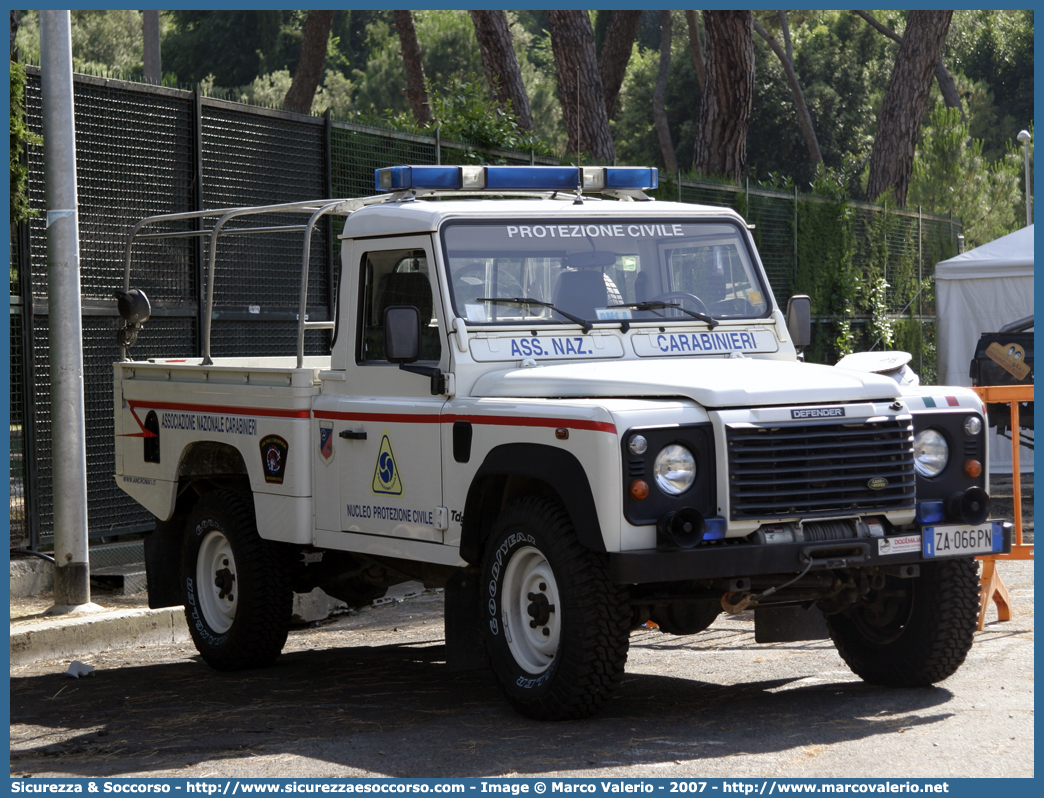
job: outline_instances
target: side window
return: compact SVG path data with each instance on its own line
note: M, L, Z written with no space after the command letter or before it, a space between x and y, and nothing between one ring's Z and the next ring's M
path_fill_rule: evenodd
M421 319L420 360L438 362L441 356L441 344L436 311L431 288L426 253L422 250L386 250L362 254L360 304L361 331L358 358L359 362L385 362L383 319L386 307L404 305L418 307Z

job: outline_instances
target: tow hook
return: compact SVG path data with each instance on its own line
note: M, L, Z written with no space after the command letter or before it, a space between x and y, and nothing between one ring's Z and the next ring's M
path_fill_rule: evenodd
M751 606L757 604L756 597L749 593L743 593L729 592L724 594L721 599L721 605L724 611L730 614L739 614ZM733 603L733 598L738 599Z

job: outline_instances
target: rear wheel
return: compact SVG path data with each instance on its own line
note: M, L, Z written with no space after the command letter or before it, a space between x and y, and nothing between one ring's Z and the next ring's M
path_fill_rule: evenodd
M560 505L543 498L526 498L506 508L495 523L482 569L483 630L493 669L509 702L522 714L536 719L557 720L587 717L598 710L622 676L627 654L630 614L626 591L611 582L607 558L580 545L566 511Z
M218 670L234 670L267 665L279 654L286 640L292 612L292 594L287 570L278 545L260 538L256 529L252 495L243 491L222 490L207 494L199 500L188 519L182 561L182 581L186 618L194 642L203 659Z
M910 687L927 686L946 679L960 667L972 645L979 612L979 587L976 562L972 559L953 559L922 564L920 576L910 579L887 577L882 588L871 592L866 603L826 617L828 629L840 655L854 672L867 682L890 687Z

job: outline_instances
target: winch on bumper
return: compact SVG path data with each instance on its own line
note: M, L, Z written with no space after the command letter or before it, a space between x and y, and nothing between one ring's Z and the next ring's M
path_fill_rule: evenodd
M778 574L783 575L818 570L876 566L897 567L925 562L947 556L975 556L981 554L1011 552L1012 523L993 521L975 526L965 525L927 526L900 534L880 537L859 537L822 541L802 541L786 543L759 543L746 541L706 543L690 549L657 549L609 554L612 579L619 584L640 584L711 579L729 579ZM933 545L931 557L925 555L925 539L930 535L934 544L938 531L944 530L948 536L971 535L972 531L989 527L990 550L962 551L944 552Z

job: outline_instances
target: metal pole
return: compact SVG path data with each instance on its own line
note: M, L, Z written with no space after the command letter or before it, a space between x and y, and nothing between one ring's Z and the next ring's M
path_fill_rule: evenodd
M1030 176L1029 153L1028 149L1031 136L1027 130L1021 130L1017 137L1019 141L1023 143L1024 149L1025 171L1025 186L1026 208L1026 226L1032 225L1031 216Z
M161 62L159 14L158 10L146 10L142 12L143 26L143 70L146 81L159 85L162 81Z
M40 11L41 65L47 240L49 354L52 413L52 460L54 508L55 604L51 613L69 612L82 605L90 605L84 390L78 231L70 11Z

